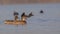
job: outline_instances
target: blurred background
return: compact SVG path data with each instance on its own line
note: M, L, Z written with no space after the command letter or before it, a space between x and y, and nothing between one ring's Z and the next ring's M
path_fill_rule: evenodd
M0 4L4 4L2 5L7 4L24 4L35 3L59 3L60 1L60 0L0 0Z
M60 34L60 0L0 0L0 34ZM16 11L19 13L19 18L20 16L19 20L20 18L21 20L21 15L24 11L27 15L31 12L32 12L34 16L32 16L32 17L27 19L27 24L25 25L17 25L19 26L14 25L10 25L4 24L4 21L7 20L13 20L14 19L13 12ZM43 10L43 13L40 13L41 10Z

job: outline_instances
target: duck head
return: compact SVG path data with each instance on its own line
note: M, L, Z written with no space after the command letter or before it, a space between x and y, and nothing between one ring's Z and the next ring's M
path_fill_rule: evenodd
M34 16L32 13L32 12L27 16L29 17Z

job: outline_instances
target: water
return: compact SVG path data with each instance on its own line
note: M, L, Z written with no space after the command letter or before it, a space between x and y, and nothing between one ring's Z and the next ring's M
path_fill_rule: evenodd
M28 5L3 5L5 6L0 5L0 33L3 34L60 34L60 4L37 4L33 5L32 4ZM13 19L13 14L14 10L18 11L19 13L19 18L20 16L24 11L26 14L30 14L28 13L33 12L34 16L32 16L32 17L27 19L27 24L25 25L10 25L4 24L4 20L9 19ZM45 12L42 14L39 13L39 12L41 9Z

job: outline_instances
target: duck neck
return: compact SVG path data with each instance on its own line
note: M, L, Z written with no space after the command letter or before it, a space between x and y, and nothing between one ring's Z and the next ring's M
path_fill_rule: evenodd
M26 21L26 17L22 17L21 20Z
M16 22L18 18L17 14L15 17L14 15L14 19Z

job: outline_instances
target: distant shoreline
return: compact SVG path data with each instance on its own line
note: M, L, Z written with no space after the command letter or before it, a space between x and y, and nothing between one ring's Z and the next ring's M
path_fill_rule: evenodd
M60 3L60 0L0 0L0 4L4 4L2 5L7 4L27 4L38 3Z

